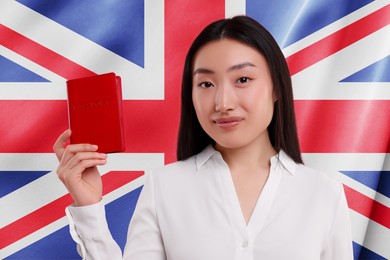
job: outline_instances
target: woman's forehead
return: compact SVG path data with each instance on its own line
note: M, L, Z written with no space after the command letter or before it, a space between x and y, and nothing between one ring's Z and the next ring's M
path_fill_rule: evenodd
M265 59L261 53L256 49L248 45L235 40L227 39L221 39L223 40L213 41L206 44L198 50L194 57L192 67L192 73L201 68L204 69L218 69L231 70L232 68L243 67L247 67L246 65L252 65L248 67L258 67L261 68L268 67Z

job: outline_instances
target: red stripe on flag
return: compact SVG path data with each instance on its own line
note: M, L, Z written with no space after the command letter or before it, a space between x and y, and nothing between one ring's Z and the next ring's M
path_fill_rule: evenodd
M39 44L24 36L1 24L0 25L0 44L14 52L59 75L66 79L70 79L75 78L95 75L97 74L64 57L53 51Z
M68 123L67 106L66 101L58 101L42 100L38 101L0 100L0 128L1 138L0 153L49 153L53 152L52 147L59 134L68 128ZM175 160L175 147L177 135L176 133L178 126L177 122L179 105L175 102L159 101L149 101L124 101L123 104L125 128L126 152L143 153L165 153L170 162Z
M295 101L295 105L299 138L302 152L309 153L390 153L390 122L389 118L390 112L390 101L386 100L322 100L302 101Z
M353 210L374 221L390 229L390 208L368 197L349 187L344 184L344 189L349 207Z
M388 115L390 114L390 102L386 100L358 100L306 101L295 101L298 132L301 144L302 152L311 153L386 153L390 152L389 142L390 138L390 123ZM58 135L67 128L67 114L66 101L0 101L0 132L2 136L0 153L19 153L52 152L52 147ZM175 160L175 150L179 103L171 101L125 101L124 105L127 152L165 152L169 162Z
M35 211L23 217L0 229L0 250L30 234L40 229L65 216L65 208L70 205L73 201L70 195L68 194L59 198ZM102 176L104 190L103 191L103 195L119 188L143 175L142 171L125 172L123 171L113 171Z
M187 1L165 0L165 43L164 47L165 59L164 66L165 76L165 80L164 84L165 92L166 109L162 111L151 108L147 108L143 102L144 107L150 111L146 118L140 118L140 122L147 122L155 127L153 130L158 137L155 143L161 142L165 147L171 147L169 154L166 154L166 162L171 162L176 160L176 150L177 136L180 114L181 86L181 82L185 58L190 45L195 38L206 25L215 20L224 18L225 12L225 0L215 0L211 1L207 0ZM148 141L151 136L147 133L152 129L146 129L140 126L134 126L141 135L146 137L142 141L148 144L153 141ZM166 119L170 120L169 126L165 121ZM205 12L205 10L214 10L211 12ZM139 146L143 146L142 142L139 142ZM152 121L157 119L158 123ZM134 140L135 136L130 137Z
M0 100L0 130L1 138L0 153L26 153L53 152L52 147L60 133L68 128L67 117L67 110L66 101L49 101L5 100Z
M296 53L293 54L287 58L291 75L293 75L303 70L325 58L356 42L387 25L390 23L390 4L380 9L353 23L320 40Z

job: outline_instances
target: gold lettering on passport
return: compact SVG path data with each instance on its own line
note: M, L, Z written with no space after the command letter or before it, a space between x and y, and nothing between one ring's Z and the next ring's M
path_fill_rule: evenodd
M73 110L87 110L103 108L108 106L109 104L110 106L110 100L106 99L107 100L100 100L88 102L87 103L75 104L73 106Z

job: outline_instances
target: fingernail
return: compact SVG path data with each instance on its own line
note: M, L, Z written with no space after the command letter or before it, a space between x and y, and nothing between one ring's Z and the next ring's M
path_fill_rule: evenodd
M91 149L93 150L97 150L98 148L98 146L96 145L91 145Z

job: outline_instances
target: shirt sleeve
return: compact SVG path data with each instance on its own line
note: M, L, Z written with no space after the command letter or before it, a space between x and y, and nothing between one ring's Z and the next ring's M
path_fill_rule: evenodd
M73 239L77 244L78 253L82 256L83 259L112 259L110 260L122 259L122 253L120 248L112 237L107 224L104 205L102 201L99 203L87 206L77 207L71 206L66 209L66 213L69 221L70 233Z
M140 195L133 215L129 227L127 241L124 253L124 259L129 260L165 260L166 256L157 217L155 201L155 193L153 175L146 173L147 177L143 188Z
M321 259L326 260L338 259L343 260L349 260L353 259L352 235L351 234L351 226L349 210L344 192L341 184L340 183L341 189L339 202L335 212L335 216L333 224L328 241L327 245L324 251L323 251Z

